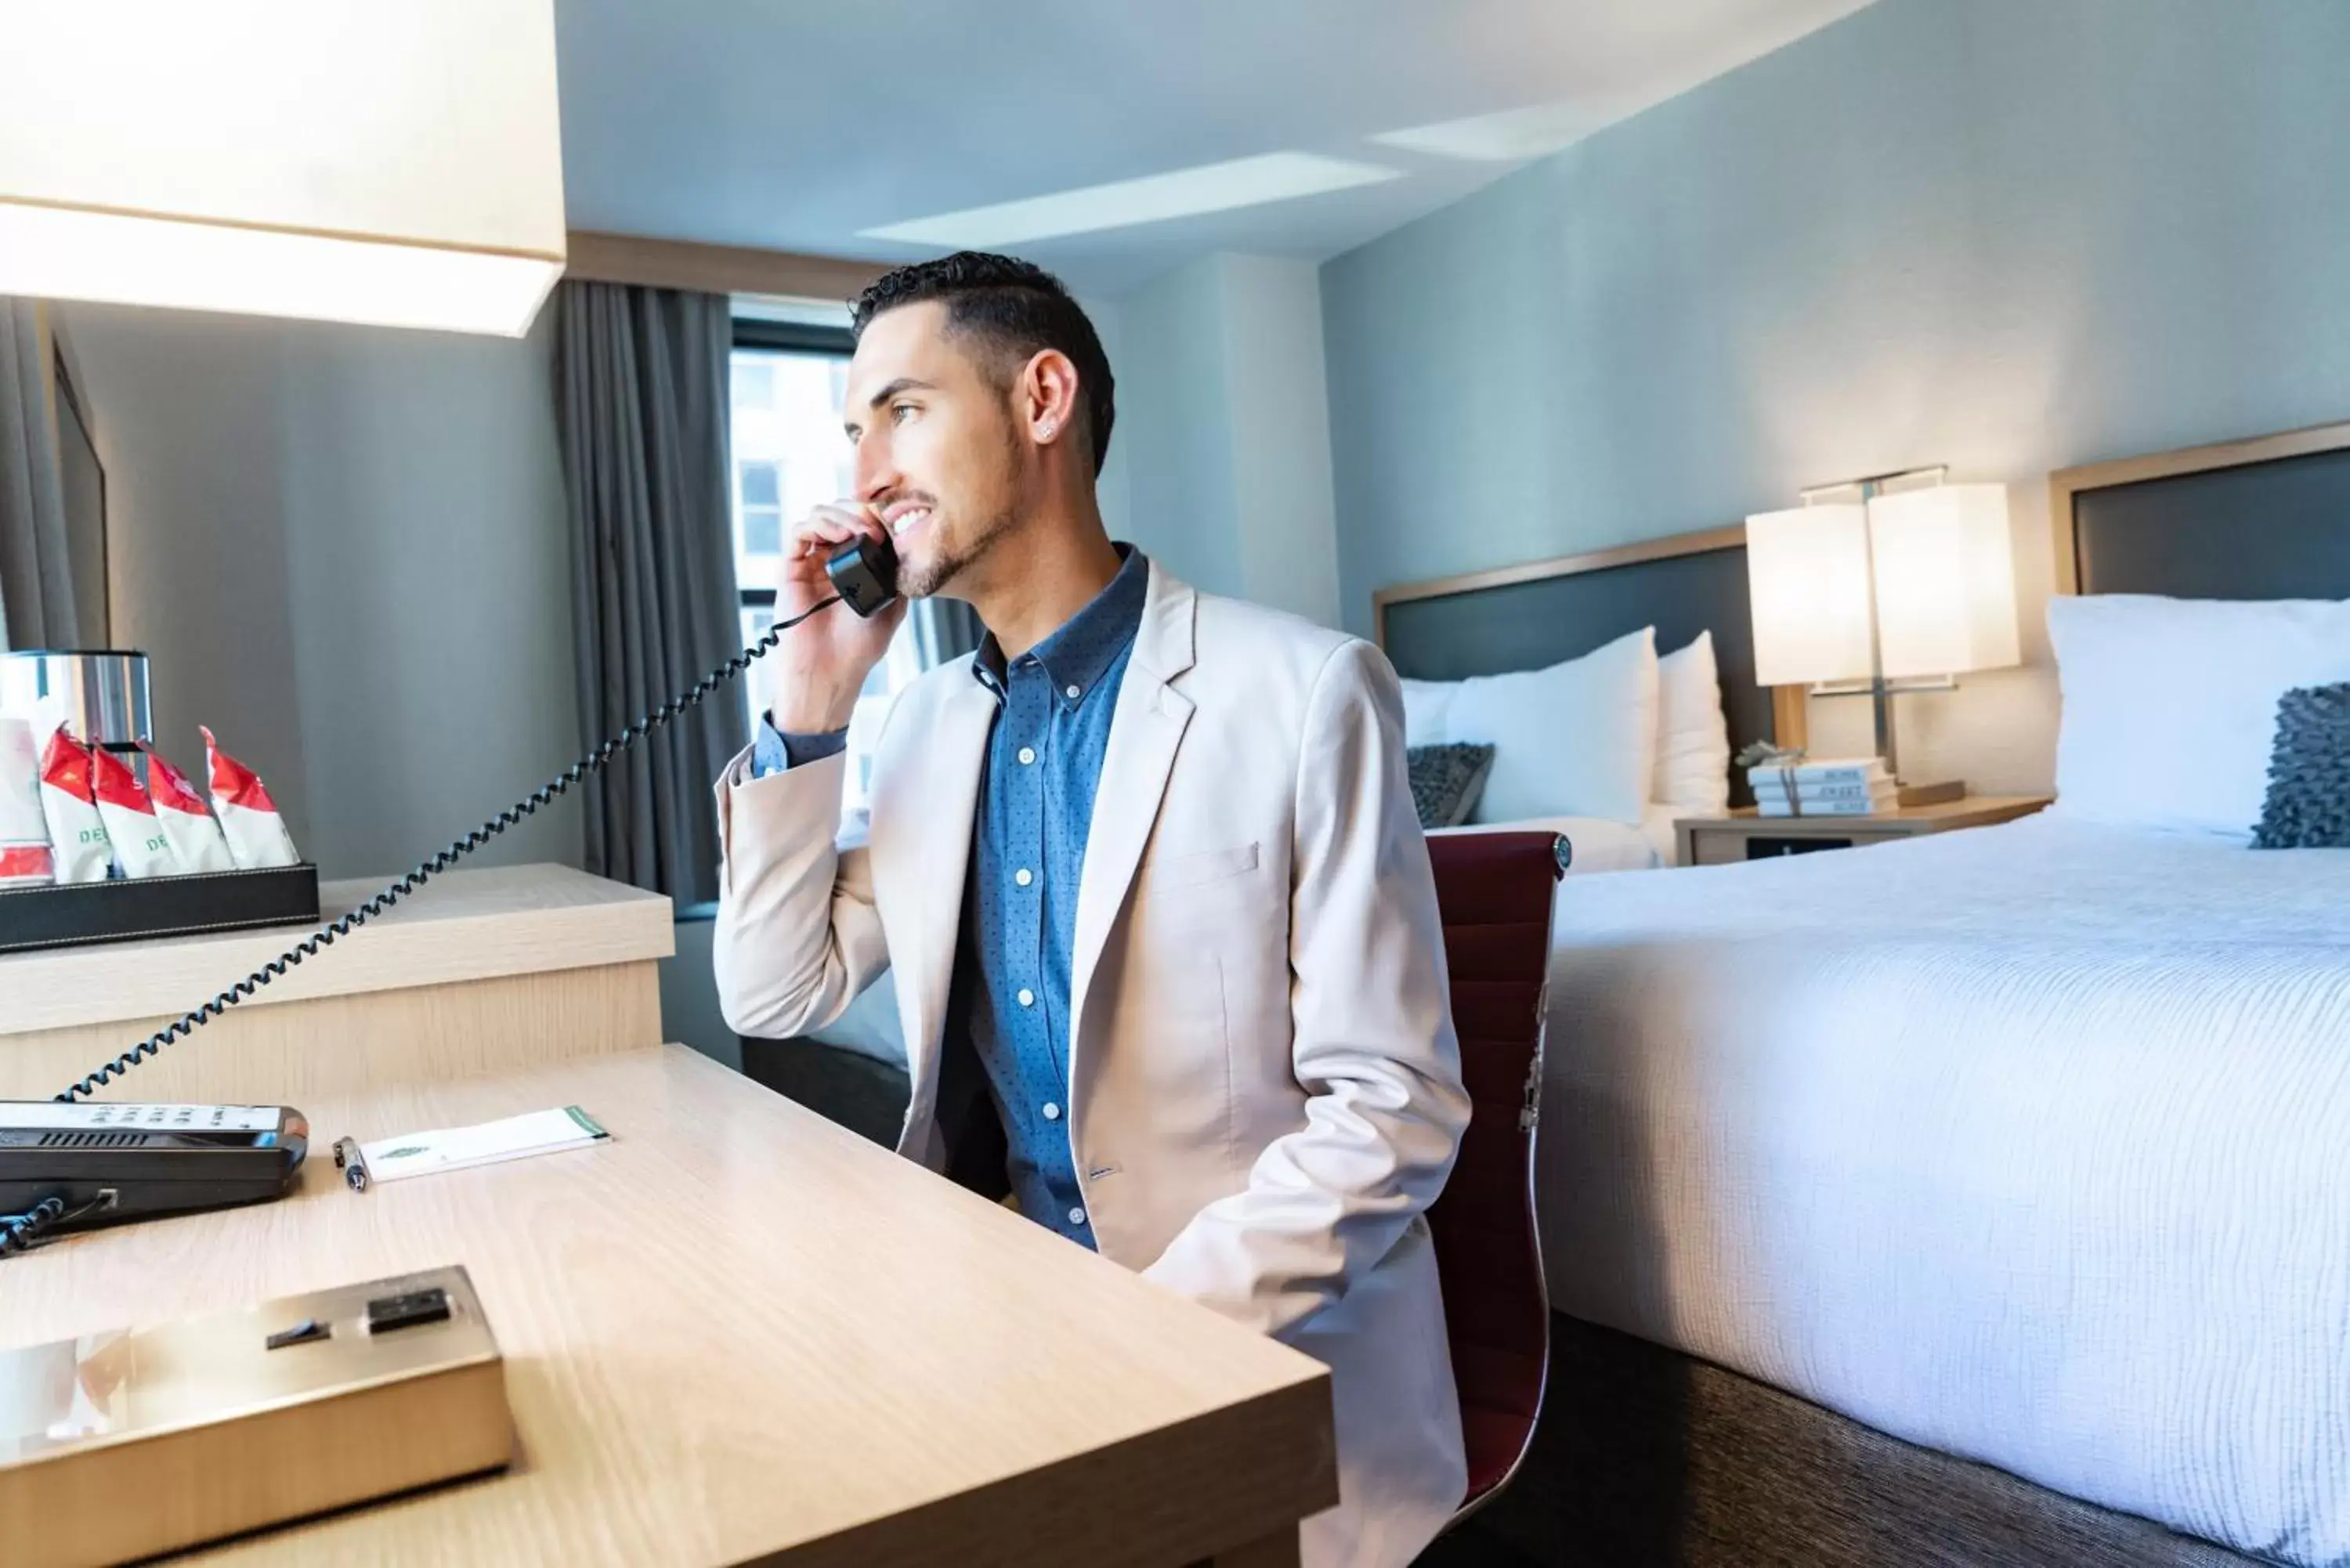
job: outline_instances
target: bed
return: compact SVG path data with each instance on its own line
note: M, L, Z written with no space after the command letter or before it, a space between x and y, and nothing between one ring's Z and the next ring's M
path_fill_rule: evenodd
M1860 850L1565 885L1555 922L1536 1199L1560 1352L1534 1462L1477 1526L1539 1562L2350 1562L2350 852L2249 849L2234 839L2110 823L2061 803L2042 818ZM2067 471L2051 483L2064 592L2245 601L2350 598L2350 426Z
M2046 817L1852 852L1591 882L1560 905L1539 1192L1555 1308L1731 1367L1918 1444L1997 1465L2051 1489L2300 1563L2350 1558L2350 854L2327 849L2273 853Z

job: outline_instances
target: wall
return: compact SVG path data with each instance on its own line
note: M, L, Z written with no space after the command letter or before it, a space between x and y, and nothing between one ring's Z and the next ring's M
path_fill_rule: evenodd
M743 1066L743 1043L724 1021L715 983L713 953L714 904L687 909L674 923L676 948L672 956L658 963L663 1035L669 1041L683 1044L738 1072Z
M1319 282L1312 264L1265 257L1218 254L1204 258L1116 301L1118 421L1112 462L1125 443L1126 535L1195 586L1335 624L1338 610L1336 524Z
M1115 429L1107 458L1097 480L1097 498L1106 525L1113 539L1132 539L1128 431ZM1115 302L1080 297L1079 304L1094 326L1116 376L1126 365L1124 313ZM1126 419L1126 388L1117 387L1119 420Z
M1111 451L1124 444L1128 537L1176 574L1203 590L1235 596L1243 591L1226 399L1220 265L1210 256L1118 300L1121 357L1113 360L1118 413Z
M1232 453L1235 541L1244 597L1333 626L1339 618L1335 501L1318 269L1304 262L1231 254L1222 258L1224 394Z
M1324 267L1323 283L1345 620L1365 630L1374 587L1716 525L1792 500L1804 485L1933 462L2010 483L2031 670L1970 678L1960 691L1903 700L1906 771L1962 774L1982 788L2038 787L2051 777L2055 705L2040 617L2051 576L2044 474L2071 463L2350 417L2350 6L2322 0L1884 0ZM1867 751L1865 702L1814 701L1814 741Z
M579 749L570 672L569 563L551 393L552 312L522 341L77 305L64 307L108 472L116 639L150 652L159 746L188 768L202 764L201 722L266 780L300 846L329 877L390 876L452 840L567 763ZM474 857L481 864L580 859L577 809L565 803L512 831Z

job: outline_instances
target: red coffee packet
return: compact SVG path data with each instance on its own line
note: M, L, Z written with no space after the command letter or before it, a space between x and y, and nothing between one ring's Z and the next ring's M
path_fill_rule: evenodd
M207 748L213 807L237 869L249 869L296 865L300 860L276 806L257 775L220 749L211 730L202 727Z
M95 806L94 778L89 751L74 739L67 729L61 726L52 732L42 754L41 783Z
M92 747L88 754L91 769L92 797L95 804L149 815L154 815L152 805L129 769L109 751L101 747Z
M61 726L51 733L42 761L41 798L52 848L56 881L62 884L106 880L112 862L112 849L96 803L92 755Z
M172 810L188 814L209 814L209 809L186 775L149 743L142 742L139 747L148 759L150 796L158 811Z
M140 746L148 762L148 792L164 833L170 839L183 873L230 871L235 867L222 829L187 776L151 746L142 742Z
M126 876L134 878L177 874L179 860L149 798L128 766L105 747L96 747L90 753L96 805L117 857Z
M216 739L208 727L199 726L206 744L211 791L215 805L224 803L252 809L275 813L277 809L259 777L248 768L219 749Z

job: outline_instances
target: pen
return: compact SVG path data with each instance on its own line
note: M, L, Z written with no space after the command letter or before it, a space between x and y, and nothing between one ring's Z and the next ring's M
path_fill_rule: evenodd
M337 1141L334 1150L335 1162L343 1172L346 1180L354 1191L364 1191L369 1182L368 1171L358 1140L346 1136Z

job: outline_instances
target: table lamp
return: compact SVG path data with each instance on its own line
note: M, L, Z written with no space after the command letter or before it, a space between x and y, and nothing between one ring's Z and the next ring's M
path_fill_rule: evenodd
M1758 682L1766 685L1804 685L1824 694L1866 691L1873 697L1876 744L1889 774L1900 780L1893 699L1898 691L1948 684L1958 675L2021 662L2006 489L2002 485L1931 483L1893 489L1918 474L1898 474L1807 491L1805 505L1746 519L1751 600ZM1963 782L1901 783L1898 803L1907 807L1964 797Z

